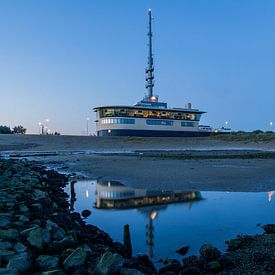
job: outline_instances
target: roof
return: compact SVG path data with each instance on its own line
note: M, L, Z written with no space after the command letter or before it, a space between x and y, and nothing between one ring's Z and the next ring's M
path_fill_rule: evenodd
M109 105L105 106L99 106L94 108L95 111L99 109L106 108L117 108L134 109L151 110L165 111L174 112L185 112L190 113L190 112L194 113L198 113L201 114L206 113L206 112L198 110L199 109L195 109L177 108L158 108L150 106L151 107L139 106L138 106L120 105Z

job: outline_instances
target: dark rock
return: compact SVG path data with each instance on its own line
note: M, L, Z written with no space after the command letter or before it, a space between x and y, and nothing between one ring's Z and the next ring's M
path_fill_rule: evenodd
M91 215L91 211L86 209L85 211L84 209L81 213L84 218L86 218Z
M64 270L58 269L54 270L53 270L42 272L41 275L64 275L66 274L62 271Z
M54 242L54 247L59 250L63 250L67 248L74 248L75 246L75 242L74 238L70 235L68 236L66 236L61 240L55 243Z
M28 237L27 239L30 244L35 247L39 249L43 249L43 245L48 244L50 240L50 234L48 230L44 228L40 228L40 227L35 229L30 232Z
M13 249L15 252L20 253L25 252L27 249L27 247L20 242L18 242L14 245Z
M190 268L186 268L182 269L182 271L178 274L183 275L200 275L204 274L200 271L201 270L195 267L188 267Z
M19 275L19 272L16 270L9 268L0 268L0 275Z
M76 249L64 260L63 265L65 269L65 270L70 271L68 270L73 270L80 267L84 264L85 261L87 256L86 251L82 248L80 247Z
M25 213L30 211L28 207L24 204L21 204L19 207L20 212Z
M262 227L267 234L275 234L275 224L269 224L262 226Z
M208 269L209 271L215 273L213 272L217 272L221 270L222 268L220 263L218 263L220 262L216 260L214 261L209 262L207 266L208 266Z
M4 242L0 242L0 249L3 249L8 250L12 248L13 246L11 242L5 241Z
M119 254L114 254L110 252L105 252L97 264L96 268L96 272L101 275L114 274L122 267L125 261Z
M42 191L38 189L34 189L32 196L32 199L35 200L45 199L48 195L47 192Z
M65 229L60 228L54 233L53 234L53 238L54 240L58 240L58 241L63 239L65 237L66 233L64 230Z
M10 218L6 216L0 216L0 228L3 227L5 227L11 223Z
M132 258L126 262L125 263L123 266L125 268L136 269L144 273L149 274L156 274L157 272L157 271L153 264L147 255L140 255L142 256L137 256Z
M37 225L33 226L20 232L20 236L24 237L28 237L31 231L32 231L37 228L40 228L38 227L40 226Z
M136 269L132 269L122 268L119 270L119 274L122 275L144 275L146 274Z
M15 255L16 254L12 251L4 249L0 249L0 261L7 261Z
M16 240L18 238L19 234L18 230L14 229L8 229L6 230L0 230L0 239L9 240Z
M177 253L184 256L185 255L186 255L190 247L189 244L188 246L184 246L180 248L177 250L176 251Z
M14 269L20 272L26 272L31 266L31 262L28 258L27 254L26 254L22 253L24 254L19 254L15 256L11 259L9 261L7 268Z
M54 222L50 220L47 220L46 227L47 228L49 232L56 232L59 228L59 226Z
M237 239L232 239L227 242L228 247L228 251L234 251L241 247L242 245L242 241L240 239L236 238Z
M171 274L169 273L173 274L171 273L177 274L179 273L182 267L179 261L177 260L172 259L170 260L171 259L167 259L162 262L165 264L165 265L166 266L159 269L159 274L166 274L168 273Z
M57 257L46 255L41 255L35 260L36 264L41 268L39 269L46 270L53 270L58 268L58 266L59 258Z
M208 262L218 259L221 255L221 252L216 248L209 244L204 244L200 249L200 253L203 258Z

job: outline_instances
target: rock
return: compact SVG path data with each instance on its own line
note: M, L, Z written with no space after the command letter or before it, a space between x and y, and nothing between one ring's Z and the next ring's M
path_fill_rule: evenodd
M64 275L66 274L62 271L64 270L58 269L54 270L53 270L42 272L41 275Z
M221 255L221 252L216 248L209 244L204 244L200 249L200 253L203 258L208 262L218 259Z
M67 248L71 248L75 246L75 242L74 238L70 235L68 236L66 236L61 240L54 244L55 248L60 249L58 250L63 250Z
M23 213L29 212L30 211L28 207L26 205L22 204L19 206L19 211Z
M208 263L208 268L210 272L216 272L221 270L221 263L220 265L219 261L212 261Z
M20 242L18 242L14 245L13 249L15 252L20 253L25 252L27 249L27 247Z
M58 267L59 258L57 257L46 255L42 255L38 257L35 262L42 270L50 270L57 269Z
M28 270L31 266L31 262L30 261L26 255L26 254L22 254L17 255L11 259L9 261L7 268L14 269L20 272L24 272Z
M5 216L0 216L0 228L3 227L4 227L10 224L11 222L9 217Z
M86 209L85 211L84 209L81 213L84 218L86 218L91 215L91 211Z
M29 218L27 216L23 215L22 214L19 218L19 221L24 223L25 222L29 222Z
M59 228L59 226L54 222L50 220L47 220L46 227L50 232L54 232L58 230Z
M70 271L68 270L75 269L81 267L84 263L86 259L87 253L86 255L86 251L82 248L80 247L76 249L64 260L63 265L65 269L65 270Z
M184 256L185 255L186 255L190 247L189 244L188 246L184 246L180 248L177 250L176 251L177 253Z
M34 189L32 196L32 199L35 200L45 199L47 196L48 195L47 192L42 191L38 189Z
M0 239L9 240L15 240L17 239L19 235L18 230L14 229L8 229L6 230L0 230Z
M182 269L181 273L179 274L184 275L201 275L203 274L200 269L199 269L195 267L188 267L190 268L186 268Z
M267 234L275 234L275 224L269 224L262 226L262 227Z
M170 259L168 260L164 260L163 262L166 266L159 269L159 274L163 274L172 273L178 274L180 271L182 267L179 261L177 260L173 260L175 259L171 260Z
M0 242L0 249L6 249L7 250L12 248L13 246L11 242L5 241L4 242Z
M53 234L53 238L54 240L58 240L58 241L63 239L65 237L66 233L64 230L65 229L60 228L54 233Z
M39 227L30 232L28 237L27 239L30 244L35 247L39 249L43 249L43 245L48 244L50 240L50 232L46 229L45 228L43 229Z
M39 226L37 225L35 226L33 226L20 232L20 236L24 237L28 237L31 231L32 231L37 228L39 228Z
M9 268L0 268L0 275L19 275L19 272L16 270Z
M121 268L119 271L119 274L122 275L144 275L146 274L136 269Z
M0 249L0 261L7 261L15 255L15 252L8 250L4 249Z
M115 274L123 265L124 263L124 259L118 254L113 254L110 252L105 252L97 264L96 268L96 272L101 275L111 274Z
M227 242L228 246L228 250L231 251L237 250L237 249L241 247L242 243L243 242L239 239L232 239Z

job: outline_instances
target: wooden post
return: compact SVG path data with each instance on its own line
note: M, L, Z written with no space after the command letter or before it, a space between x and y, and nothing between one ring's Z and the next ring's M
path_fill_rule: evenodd
M125 224L127 225L124 225L124 245L125 247L129 258L132 258L132 247L130 233L129 224Z

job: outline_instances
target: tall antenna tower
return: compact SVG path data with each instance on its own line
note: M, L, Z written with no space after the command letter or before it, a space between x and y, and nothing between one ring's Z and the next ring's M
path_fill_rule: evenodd
M146 69L146 88L148 91L148 99L150 102L153 98L154 77L154 73L153 75L154 70L153 63L152 44L152 18L151 9L148 10L149 20L149 24L148 29L149 27L148 36L149 41L148 48L149 46L148 61L148 66Z

